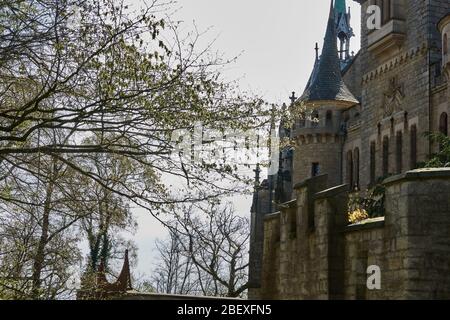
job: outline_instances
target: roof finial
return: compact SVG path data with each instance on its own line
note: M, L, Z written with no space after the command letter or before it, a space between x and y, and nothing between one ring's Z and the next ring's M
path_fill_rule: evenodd
M291 96L289 98L291 101L292 106L296 101L298 98L296 96L295 91L293 91Z
M316 57L316 61L320 60L319 59L319 46L317 42L316 43L315 47Z

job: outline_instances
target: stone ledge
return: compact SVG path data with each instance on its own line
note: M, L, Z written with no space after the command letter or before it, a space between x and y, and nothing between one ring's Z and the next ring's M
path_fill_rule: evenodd
M328 179L328 175L327 174L323 174L318 176L309 178L302 181L296 184L293 188L296 190L307 186L312 182L317 180Z
M202 296L182 295L170 294L148 293L142 293L135 291L128 291L116 300L197 300L201 301L204 300L209 301L207 300L214 301L224 300L231 301L242 301L242 299L236 298L223 298Z
M342 185L338 186L337 186L320 192L315 194L314 199L318 200L321 199L331 198L335 196L339 195L343 193L349 192L349 188L347 184Z
M265 220L270 220L274 219L279 218L281 213L279 212L275 212L277 213L268 214L264 216L264 220L267 221Z
M436 179L441 179L450 180L450 168L430 168L428 169L420 169L409 171L405 173L387 178L382 182L385 186L401 182L405 180L413 180Z
M287 202L279 204L279 207L285 209L289 208L293 208L296 207L297 201L297 199L292 199L294 200L291 200Z
M364 230L368 230L372 229L383 228L385 225L385 217L380 217L378 218L366 219L366 220L344 227L343 233L351 232L354 232Z
M377 78L381 75L390 71L405 63L409 60L417 56L421 53L426 53L429 48L424 42L423 44L412 49L410 49L384 63L380 66L373 70L363 75L363 78L362 82L366 84L372 80Z

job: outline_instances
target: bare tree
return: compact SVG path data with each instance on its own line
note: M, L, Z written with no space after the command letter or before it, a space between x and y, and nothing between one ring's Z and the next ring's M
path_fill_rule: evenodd
M189 161L180 153L176 153L171 139L176 130L183 130L189 134L194 132L194 119L223 132L229 129L245 130L266 125L268 121L266 106L261 99L240 93L235 83L223 81L220 69L229 62L211 54L211 45L199 51L198 44L201 34L198 30L183 37L173 22L161 19L170 4L158 1L144 2L140 9L133 11L121 0L5 0L0 3L0 295L24 298L57 298L71 293L67 283L73 273L70 268L80 263L80 226L89 241L91 271L114 255L111 242L121 243L118 230L133 229L134 222L129 210L129 206L141 206L164 224L161 213L172 213L172 208L238 193L247 187L234 166L209 164ZM220 223L216 230L210 230L196 217L185 215L180 222L180 231L190 236L182 241L183 253L200 276L196 279L204 293L238 295L244 291L239 261L242 249L238 239L224 237L238 224L237 220L221 221L216 217L209 222ZM180 189L174 189L167 181L180 181ZM223 266L227 263L232 266L228 278ZM215 241L221 237L224 247L219 250ZM206 252L194 244L203 240ZM223 181L230 182L231 186L225 187Z
M189 277L194 272L196 280L195 284L197 288L192 292L200 292L205 295L235 297L243 296L248 288L248 278L247 274L248 260L249 223L247 219L236 215L230 203L223 207L215 204L211 204L205 207L199 206L185 206L181 209L183 213L177 215L176 227L171 229L171 238L166 242L156 244L162 262L156 270L156 278L159 282L158 288L171 287L175 284L184 283L187 272L180 272L180 269L189 268Z
M156 240L156 247L159 255L158 258L159 261L153 271L152 282L153 286L157 292L170 294L193 295L201 293L199 290L199 281L195 274L196 270L191 258L185 255L180 239L176 233L177 232L170 232L169 238L165 240Z
M75 190L78 184L76 175L63 164L51 157L42 158L33 166L32 162L26 163L27 169L34 172L39 163L40 176L15 174L8 177L8 194L3 195L14 200L0 204L0 234L3 240L3 246L0 257L0 295L6 291L8 295L19 298L41 298L52 299L69 294L72 289L67 285L72 274L70 269L77 266L81 259L81 255L78 245L79 239L75 226L82 216L70 208L77 200L74 193L69 190Z

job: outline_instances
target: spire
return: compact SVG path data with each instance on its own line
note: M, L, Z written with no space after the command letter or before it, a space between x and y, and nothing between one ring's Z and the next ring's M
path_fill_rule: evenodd
M340 62L337 47L337 40L335 18L333 2L332 0L329 17L321 58L316 64L308 86L300 100L307 104L332 104L337 105L352 106L358 103L358 101L349 90L345 84L342 78Z
M347 6L346 5L346 1L344 0L336 0L335 3L335 10L336 14L345 14Z
M125 254L124 261L122 269L116 282L117 286L123 291L130 290L132 289L131 282L130 266L129 261L129 255L128 248L125 252Z

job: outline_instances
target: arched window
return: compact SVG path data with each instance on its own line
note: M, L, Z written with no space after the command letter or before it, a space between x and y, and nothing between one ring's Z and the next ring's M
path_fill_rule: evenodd
M448 54L448 37L446 33L445 33L443 37L443 53L444 55Z
M319 176L320 174L320 164L318 163L312 163L311 170L311 176L314 177Z
M359 189L360 183L360 153L359 148L356 148L354 151L354 183L353 188L355 189Z
M331 110L328 110L326 114L326 125L327 127L332 126L332 115L333 115Z
M412 125L410 129L410 168L412 169L416 169L417 167L417 127L416 125Z
M387 177L389 174L389 137L385 136L383 140L383 155L382 153L383 161L383 177Z
M398 131L396 137L396 173L399 174L402 172L403 168L402 169L403 155L403 135L401 131Z
M318 111L314 111L311 116L311 126L314 127L318 127L319 125L319 113Z
M353 169L354 167L353 162L353 158L352 151L348 151L347 156L347 184L351 187L349 188L353 188Z
M372 185L375 184L376 176L376 143L374 142L372 142L370 146L370 182Z
M446 112L443 112L440 117L439 132L445 135L448 135L448 116Z
M300 128L304 128L306 124L306 120L305 120L307 116L305 113L306 112L301 112L299 118L297 122L298 124L299 129Z

